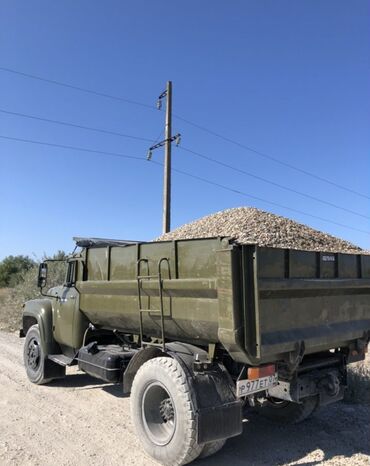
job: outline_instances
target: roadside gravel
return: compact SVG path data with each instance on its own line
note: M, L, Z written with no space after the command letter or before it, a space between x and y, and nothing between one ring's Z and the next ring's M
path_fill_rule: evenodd
M122 396L121 386L102 383L74 369L68 371L69 377L62 381L53 382L47 386L35 386L28 381L23 368L22 357L23 341L13 334L0 331L0 465L5 466L37 465L46 466L57 464L63 466L117 466L128 465L149 466L158 464L145 455L135 434L130 417L129 399ZM242 435L228 441L225 448L218 454L210 458L192 463L201 466L288 466L298 465L313 466L317 465L332 466L365 466L370 464L370 407L356 404L339 403L322 409L312 418L299 426L285 427L266 421L252 412L244 426L244 431Z

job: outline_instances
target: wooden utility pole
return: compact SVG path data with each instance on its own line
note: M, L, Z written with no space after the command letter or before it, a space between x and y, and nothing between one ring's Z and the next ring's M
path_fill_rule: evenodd
M151 160L153 150L158 148L164 146L165 150L164 157L164 175L163 198L163 209L162 230L163 234L169 232L171 227L171 148L172 142L176 141L176 145L179 144L181 136L179 133L173 136L172 135L172 81L167 81L166 90L158 97L157 108L161 110L162 104L162 99L166 97L165 128L165 139L162 141L155 144L148 149L147 160Z
M163 207L163 219L162 228L164 234L170 231L171 221L171 147L172 143L171 139L172 137L171 133L172 129L172 82L168 80L166 87L166 105L165 128L165 144L164 173Z

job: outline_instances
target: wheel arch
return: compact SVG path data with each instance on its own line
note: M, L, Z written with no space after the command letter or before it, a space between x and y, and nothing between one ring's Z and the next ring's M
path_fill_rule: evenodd
M202 358L207 357L207 353L202 349L190 344L178 342L173 342L166 344L167 351L163 352L158 346L148 346L139 351L133 356L124 373L123 380L123 388L125 394L129 394L131 391L133 381L137 372L144 363L154 358L166 356L171 357L179 361L182 367L186 367L187 371L192 371L192 366L197 354L202 354Z
M31 326L37 324L39 328L41 343L43 350L46 355L51 354L60 353L60 348L53 336L53 309L51 300L47 299L35 299L25 303L23 311L22 322L22 331L25 336Z

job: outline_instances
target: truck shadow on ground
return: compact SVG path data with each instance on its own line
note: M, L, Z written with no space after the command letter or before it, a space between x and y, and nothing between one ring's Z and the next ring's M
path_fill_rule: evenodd
M305 466L317 466L330 459L339 456L350 459L355 454L368 455L370 465L370 406L355 405L341 402L320 409L311 418L300 424L287 426L264 419L251 409L247 414L248 422L244 423L242 435L228 440L225 447L217 454L208 458L194 462L195 465L204 466L256 466L275 466L287 464ZM80 390L92 390L99 389L115 397L124 398L122 384L108 384L84 373L76 372L63 379L54 381L49 385Z
M57 379L51 382L50 386L60 387L67 388L72 388L78 390L93 390L97 389L102 390L116 397L123 398L127 397L123 392L123 388L122 383L114 384L109 383L102 381L85 373L77 372L72 374L68 374L64 379Z
M370 429L369 423L370 407L337 403L338 404L323 408L309 419L298 425L286 426L264 419L255 412L248 413L248 422L244 424L244 430L241 436L230 439L219 453L207 459L197 461L193 464L201 466L224 466L232 464L234 466L274 466L287 464L291 465L296 464L303 466L315 466L338 456L349 458L356 454L370 455ZM347 459L347 464L353 464L351 460ZM368 460L370 465L370 456Z

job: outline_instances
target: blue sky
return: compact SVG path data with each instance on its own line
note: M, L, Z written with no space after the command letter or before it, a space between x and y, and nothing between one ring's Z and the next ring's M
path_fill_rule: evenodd
M173 111L177 115L287 163L369 196L370 50L369 30L370 4L367 0L227 1L66 1L62 2L3 0L0 6L0 66L152 105L170 78L174 87ZM145 160L148 142L58 125L7 114L0 111L0 135L125 154L142 157L141 161L0 139L0 259L10 254L50 254L59 249L72 250L75 235L147 240L161 234L162 212L162 168ZM178 173L173 174L172 227L219 210L246 204L283 215L370 248L370 235L335 225L331 221L369 232L369 219L315 201L201 159L179 148L173 148L173 167L260 198L323 218L318 219L189 178ZM156 140L163 126L164 113L156 110L80 92L0 70L0 110L22 113ZM173 130L182 134L182 146L254 174L369 217L369 199L337 188L267 159L174 118ZM163 162L163 151L157 149L152 160Z

